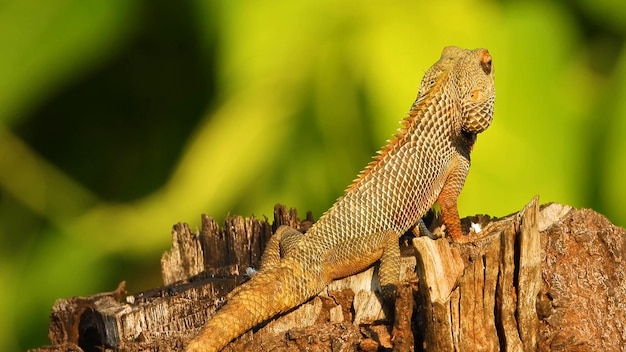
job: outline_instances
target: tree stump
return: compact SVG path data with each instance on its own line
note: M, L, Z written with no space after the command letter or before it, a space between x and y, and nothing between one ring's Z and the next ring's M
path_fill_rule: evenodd
M223 351L385 351L626 351L626 232L595 212L556 204L540 206L536 197L518 213L499 219L479 216L463 219L464 229L482 227L479 239L466 245L449 244L448 239L402 238L403 280L395 307L384 307L378 294L377 268L373 267L361 273L332 283L320 294L299 307L244 334L229 344ZM312 215L299 222L296 212L277 205L273 223L253 218L231 217L221 227L207 216L202 216L202 230L196 233L185 224L176 224L172 232L172 248L162 256L163 287L125 297L123 283L114 292L58 300L53 307L49 335L52 344L30 351L180 351L222 304L223 297L233 288L246 280L246 268L257 267L267 239L278 226L287 224L305 232L313 222ZM436 218L430 226L433 232L441 232Z
M536 351L539 320L536 311L535 302L541 287L541 259L540 236L538 225L538 198L534 198L520 213L495 222L490 222L482 237L471 245L450 245L445 241L428 241L425 237L413 239L418 254L421 300L419 321L424 323L423 329L422 346L425 351ZM480 222L485 222L485 218L474 218Z

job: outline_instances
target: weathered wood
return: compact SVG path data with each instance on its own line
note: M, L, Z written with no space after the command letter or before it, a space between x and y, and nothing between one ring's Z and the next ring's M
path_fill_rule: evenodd
M498 314L500 322L499 333L501 337L501 345L507 351L523 351L523 346L520 336L517 332L517 319L515 314L517 302L516 298L517 292L515 277L516 266L515 261L515 248L517 240L516 236L511 236L516 230L516 224L512 221L502 226L502 233L508 235L500 236L502 252L502 261L501 276L497 286L497 291L500 292L500 299L496 301L497 305Z
M193 233L187 224L179 223L173 226L172 235L172 246L171 250L164 253L161 259L162 275L164 285L168 285L173 283L198 274L205 270L204 257L201 242L197 240L197 234Z
M596 213L555 204L538 207L535 199L519 213L497 220L482 216L464 219L465 230L469 229L469 221L483 225L482 238L469 245L450 244L446 239L415 238L403 262L403 277L407 283L400 286L395 310L384 307L378 294L377 268L332 283L318 296L301 306L236 339L223 351L375 351L392 348L396 351L586 351L591 350L624 351L626 341L626 233ZM123 298L123 285L112 293L58 300L53 309L49 334L53 345L32 351L179 351L213 314L228 291L245 280L244 269L257 266L263 249L272 231L282 224L288 224L304 231L312 224L312 216L300 222L295 211L276 206L273 224L254 218L231 217L221 226L203 215L201 231L194 232L185 224L176 224L172 232L172 249L162 257L163 276L166 286ZM416 271L420 279L415 292ZM394 310L396 319L389 319Z
M535 305L541 286L541 258L540 235L538 227L538 197L535 197L522 211L515 215L488 224L482 223L484 229L479 240L472 245L449 245L446 240L430 241L425 238L417 238L413 240L419 259L420 292L422 299L424 317L420 320L426 322L423 346L425 351L498 351L502 349L509 351L535 351L537 347L537 337L539 320Z
M537 339L539 320L536 309L537 298L541 288L541 257L540 234L538 228L538 222L539 210L538 197L535 197L520 213L519 217L516 223L520 225L519 237L518 284L518 298L516 314L519 333L522 345L524 351L535 351L537 348Z
M221 228L213 219L203 215L201 232L193 233L187 224L175 224L172 233L172 249L162 256L162 273L166 286L126 297L124 302L119 302L120 294L114 299L111 293L89 297L58 301L53 308L49 335L53 344L64 347L76 345L86 350L108 349L124 351L139 350L178 351L182 349L182 343L206 321L220 305L220 299L245 280L245 275L239 271L243 268L257 266L265 243L271 234L272 226L267 221L254 218L228 217ZM293 223L297 218L295 211L288 212L283 206L275 209L280 222Z
M453 308L453 333L455 344L458 350L467 351L499 351L499 343L496 331L494 308L496 296L496 287L500 255L499 241L495 240L493 235L477 242L477 246L468 246L458 247L466 266L465 273L460 277L459 286L453 291L451 304Z
M544 282L538 302L540 318L539 351L626 351L626 231L622 228L612 225L608 219L588 209L569 211L561 221L549 223L540 221L544 226L541 239L542 255L542 277ZM561 213L565 211L560 204L550 204L542 213L548 210L554 213Z
M420 296L419 307L418 330L424 334L419 334L418 340L421 340L425 350L438 351L449 350L454 345L452 331L453 331L451 315L450 296L453 290L457 286L465 266L460 256L458 249L451 247L447 241L443 240L433 241L426 237L421 237L413 240L413 244L416 250L418 261L417 271L420 278L419 287ZM439 328L434 330L431 325L435 325Z

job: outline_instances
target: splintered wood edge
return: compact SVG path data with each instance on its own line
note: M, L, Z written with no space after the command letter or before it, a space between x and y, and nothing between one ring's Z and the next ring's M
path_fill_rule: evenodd
M558 203L550 203L541 205L538 219L538 228L541 233L551 226L558 222L570 213L570 212L575 209L571 206Z
M448 301L452 291L456 286L464 270L464 264L457 249L451 247L446 239L434 241L426 237L413 238L413 245L416 249L421 257L423 265L424 282L428 285L430 300L442 304Z
M192 231L188 225L184 223L179 223L174 225L171 233L172 241L171 249L163 253L161 259L161 266L162 278L165 286L201 273L205 268L203 251L197 233Z
M519 331L524 350L531 350L536 348L538 339L538 333L539 321L536 309L536 301L542 286L541 275L541 245L538 219L539 207L538 203L539 197L537 196L520 212L519 223L520 228L519 237L519 260L517 318Z
M496 307L500 313L501 328L502 334L502 343L506 351L523 351L523 346L519 335L516 317L517 302L515 298L517 295L517 288L514 281L516 267L515 258L515 246L517 234L517 224L510 216L508 221L502 228L502 234L500 239L502 251L501 254L501 261L500 278L497 284L497 294L499 299L496 302Z

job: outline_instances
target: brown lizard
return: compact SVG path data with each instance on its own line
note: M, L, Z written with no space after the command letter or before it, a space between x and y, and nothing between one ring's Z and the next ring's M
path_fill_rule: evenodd
M333 280L361 272L380 259L379 280L383 291L393 291L399 280L399 236L420 224L421 218L435 203L439 203L445 229L454 242L468 242L470 237L463 235L457 208L457 199L470 168L470 152L478 134L486 129L492 121L495 92L492 58L486 49L466 50L451 46L444 48L440 59L425 73L416 99L399 133L380 152L329 210L304 234L285 226L279 228L269 242L262 258L261 268L250 280L233 291L225 304L187 347L187 351L218 351L232 340L251 328L277 315L296 307L320 292Z

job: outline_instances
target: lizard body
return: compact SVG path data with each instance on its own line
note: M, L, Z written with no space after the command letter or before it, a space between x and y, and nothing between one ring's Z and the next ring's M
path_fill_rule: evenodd
M276 315L292 309L318 293L333 280L360 272L380 259L379 280L383 290L393 289L399 280L399 236L415 226L435 202L439 203L446 231L455 242L467 242L469 237L463 235L457 208L457 199L469 170L470 160L469 156L477 134L485 130L491 123L495 98L494 71L490 54L486 49L467 50L454 47L445 47L439 60L426 72L415 100L400 132L361 173L345 193L304 235L289 227L280 227L271 239L263 255L261 268L250 280L233 291L227 302L206 325L201 332L189 345L187 351L217 351L242 333Z

